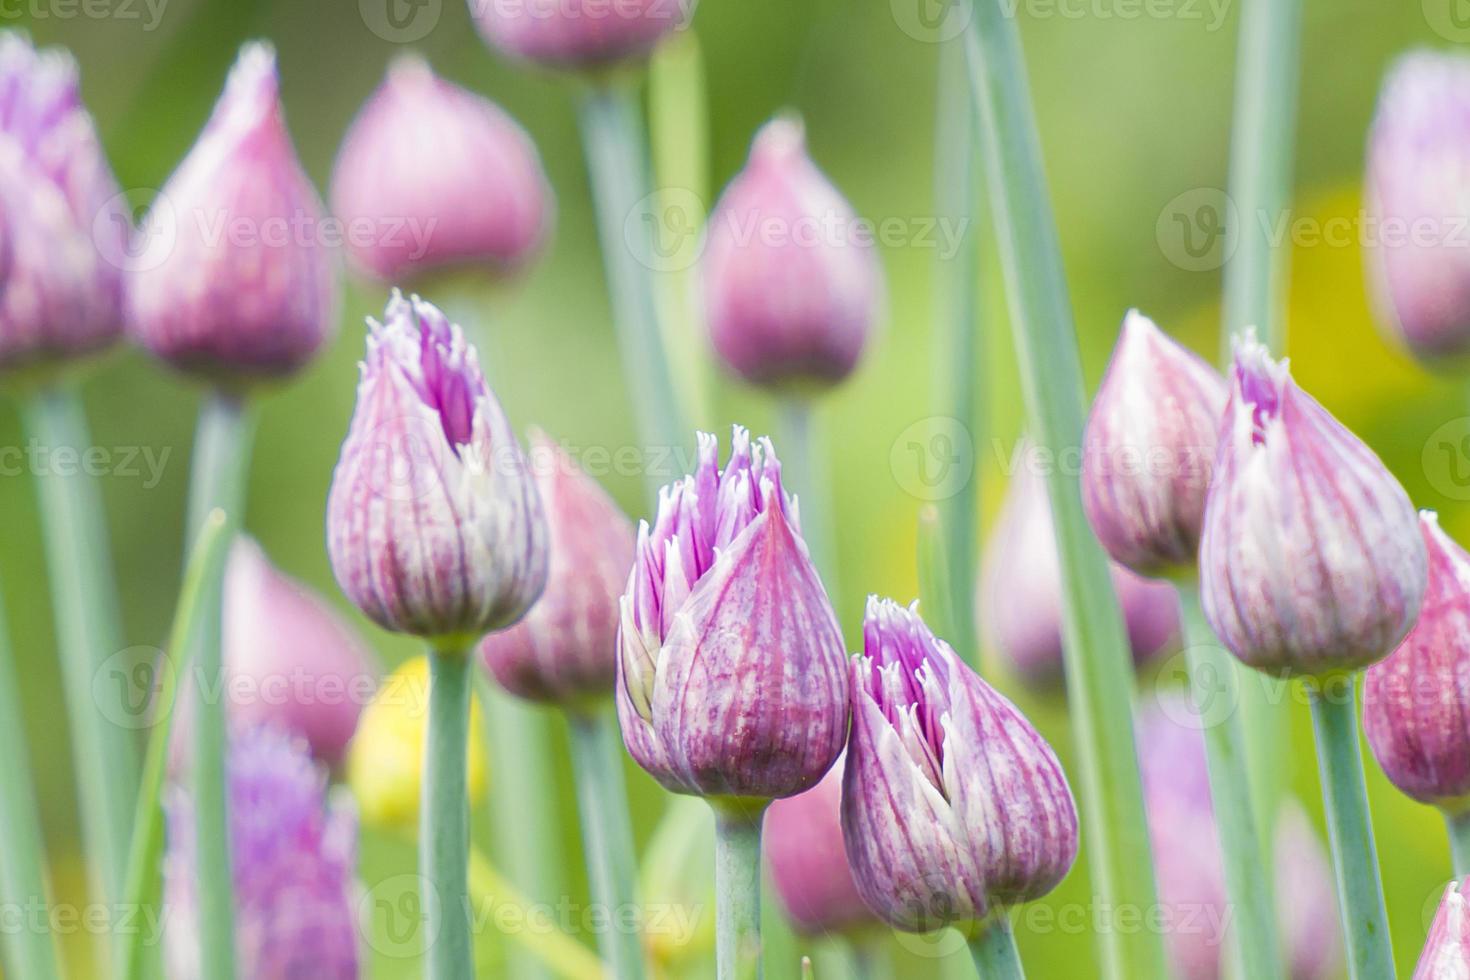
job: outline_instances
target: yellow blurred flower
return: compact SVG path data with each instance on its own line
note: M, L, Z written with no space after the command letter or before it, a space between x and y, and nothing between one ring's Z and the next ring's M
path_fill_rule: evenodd
M363 712L349 750L346 779L357 800L364 824L378 828L413 832L417 824L429 701L429 666L427 656L418 656L403 663L387 678ZM485 793L486 773L480 709L477 699L472 699L468 748L468 791L472 802Z

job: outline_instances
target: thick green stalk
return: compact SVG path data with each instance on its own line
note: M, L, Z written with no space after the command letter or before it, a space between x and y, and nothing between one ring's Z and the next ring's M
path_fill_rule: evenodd
M424 876L424 909L439 918L437 930L431 924L429 934L436 937L427 952L426 980L467 980L475 975L469 899L469 806L467 786L467 750L471 697L471 653L467 649L431 650L430 659L429 715L421 791L419 847L420 874Z
M614 980L641 980L645 973L642 944L638 931L618 928L628 910L634 906L636 869L627 794L622 772L620 744L615 718L606 710L593 714L572 714L568 716L583 840L593 900L607 911L607 928L598 938L604 958L612 965Z
M1188 666L1194 701L1203 730L1209 782L1223 862L1227 898L1235 914L1231 935L1244 976L1259 980L1284 977L1283 964L1269 874L1263 873L1271 866L1261 842L1245 759L1247 744L1240 714L1236 709L1239 692L1234 658L1224 649L1203 616L1199 595L1194 583L1182 583L1179 590L1186 636ZM1211 717L1216 703L1225 709L1220 718Z
M591 89L582 100L580 118L615 326L640 438L646 451L683 447L689 440L661 336L649 257L653 255L652 230L628 217L637 213L650 188L645 133L635 88L615 80ZM649 468L645 479L652 500L665 477Z
M72 388L44 388L23 405L23 415L28 435L49 452L37 470L36 485L50 577L63 683L67 701L85 847L89 859L94 897L101 902L115 902L121 893L137 779L137 756L131 731L118 729L94 697L127 693L106 685L93 687L106 659L124 649L103 506L95 479L82 469L82 457L92 444L80 400ZM62 453L72 453L69 465Z
M8 909L19 910L48 905L44 845L39 823L18 686L3 605L0 605L0 771L6 775L0 786L0 839L5 845L0 851L0 900ZM28 917L5 932L3 962L12 975L30 980L55 980L59 977L57 951L52 933Z
M118 967L122 980L140 980L144 976L146 947L141 927L155 920L161 884L160 873L165 846L165 822L161 798L166 775L178 679L193 667L188 659L189 641L205 611L206 583L221 579L230 538L225 513L216 510L203 521L188 560L167 647L185 658L174 664L160 663L156 683L156 711L146 753L142 779L133 821L122 907L137 910L138 929L126 930L121 935Z
M984 372L979 361L984 335L979 298L979 248L976 215L976 155L974 151L974 108L967 83L966 62L963 43L957 39L941 45L935 143L935 207L941 218L956 222L962 229L954 255L939 255L936 286L939 320L936 328L935 389L941 393L941 411L963 425L974 448L984 442L986 421L982 397ZM953 616L949 641L974 667L980 664L974 597L979 548L977 517L981 474L976 464L969 480L937 504L946 542L948 602Z
M840 593L835 533L833 525L833 502L828 445L822 434L812 398L792 394L780 400L777 429L780 441L777 447L783 463L783 485L798 496L803 534L829 594L836 600Z
M1008 918L1003 912L994 916L979 935L970 941L970 948L976 969L981 980L1024 980L1024 972Z
M1348 953L1349 975L1355 980L1379 980L1396 975L1375 841L1370 816L1357 722L1356 675L1348 675L1324 692L1314 686L1308 688L1328 827L1335 868L1339 907Z
M760 925L761 837L766 802L738 801L712 801L716 819L715 869L716 873L716 947L718 980L750 980L763 976Z
M1032 439L1053 453L1080 446L1083 426L1082 379L1068 295L1015 21L1007 15L1005 0L978 0L966 32L967 54L987 154L987 170ZM1099 899L1114 909L1149 910L1157 903L1130 710L1133 693L1132 664L1107 562L1085 519L1077 477L1062 467L1052 467L1047 479L1061 565L1067 686L1078 748L1082 805L1090 863ZM1164 975L1163 939L1153 930L1111 930L1101 934L1104 976L1136 980Z
M206 515L216 508L223 510L233 525L238 528L243 522L254 421L254 413L249 404L234 396L221 392L212 392L200 407L192 459L186 530L191 543Z
M1470 874L1470 811L1456 814L1446 813L1444 816L1452 854L1453 871L1456 877L1462 879Z

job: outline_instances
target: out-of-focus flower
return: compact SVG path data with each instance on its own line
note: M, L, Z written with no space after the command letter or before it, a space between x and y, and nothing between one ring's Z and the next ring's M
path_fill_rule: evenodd
M1427 565L1424 542L1408 495L1375 454L1294 383L1286 362L1273 362L1263 345L1248 336L1236 342L1231 394L1207 505L1200 557L1202 610L1218 636L1245 664L1274 674L1310 676L1362 668L1388 655L1415 622L1425 589Z
M417 656L401 664L386 679L364 711L348 751L347 780L368 826L397 831L413 832L417 826L429 705L430 677L427 656ZM469 798L473 801L482 796L487 782L479 701L472 698L467 753L467 781Z
M848 861L841 823L841 803L844 765L841 759L815 787L793 797L774 802L767 812L763 833L763 846L775 889L788 918L800 933L810 936L849 932L878 924L878 920L860 896Z
M854 210L807 155L802 123L794 118L776 118L757 133L746 168L728 185L710 218L702 269L706 311L713 347L729 368L753 383L777 385L825 384L843 380L854 368L875 322L883 290L882 269L871 243L852 234L858 223Z
M645 850L639 876L639 893L645 901L676 910L669 928L646 930L645 941L652 958L667 976L691 976L694 963L712 963L716 938L715 916L699 913L715 905L714 863L707 859L715 847L715 817L711 808L695 797L678 796L671 798Z
M1462 55L1421 50L1405 55L1394 64L1385 79L1369 138L1366 168L1366 204L1378 233L1365 247L1370 282L1382 324L1410 351L1426 362L1461 362L1470 351L1470 257L1458 233L1470 216L1470 140L1465 139L1463 121L1470 113L1470 60Z
M337 796L328 801L326 775L315 766L304 744L272 729L246 729L232 736L227 762L237 973L252 980L287 980L307 976L324 980L355 980L361 973L357 911L360 890L356 880L357 816L349 801ZM174 792L167 809L168 852L164 867L168 928L165 933L167 972L170 980L203 980L199 954L196 838L192 800L181 790Z
M579 468L570 455L542 432L532 433L532 470L546 516L549 536L547 585L541 597L519 623L507 630L490 634L480 648L487 667L502 687L523 698L572 706L611 698L615 684L620 597L633 561L634 531L631 523L599 484Z
M994 909L1045 895L1068 873L1078 849L1077 813L1068 783L1053 750L1017 709L958 659L948 644L935 638L914 610L871 597L864 624L864 655L853 658L854 711L843 786L842 824L847 851L858 890L871 909L895 928L924 932L950 923L965 927L984 919Z
M1036 690L1051 691L1060 687L1063 677L1063 646L1061 576L1051 512L1045 485L1031 466L1021 466L1011 480L1001 512L985 554L978 599L989 645L1001 655L1017 677ZM1110 575L1122 610L1135 663L1141 666L1176 648L1180 637L1179 600L1173 585L1141 577L1113 562Z
M299 163L282 116L274 51L264 43L244 46L202 136L167 182L139 229L133 249L130 326L141 345L179 369L231 386L287 376L301 368L324 344L335 329L340 275L320 200Z
M1231 917L1207 772L1204 738L1201 730L1188 720L1197 717L1182 693L1162 692L1157 703L1139 715L1137 732L1147 813L1161 906L1167 918L1166 943L1173 971L1180 980L1215 980L1226 975ZM1297 804L1289 802L1278 815L1274 846L1277 917L1293 980L1327 980L1340 974L1340 938L1332 869L1319 839Z
M1135 310L1128 313L1106 374L1092 406L1085 433L1081 482L1086 513L1096 535L1114 560L1142 575L1194 574L1211 467L1215 458L1219 426L1228 397L1224 381L1204 361L1163 334L1152 321Z
M1462 980L1470 975L1470 904L1463 893L1467 882L1458 880L1449 882L1437 911L1413 976L1413 980Z
M634 759L670 790L695 795L770 799L790 796L814 785L839 757L848 731L849 686L843 642L835 615L800 534L796 506L781 489L780 464L768 439L753 446L746 429L735 427L729 461L721 471L715 437L700 433L697 471L661 491L656 521L640 526L634 567L621 603L617 703L624 740Z
M695 0L468 0L471 13L483 38L492 46L513 57L549 67L571 69L598 68L646 56L665 35L685 27L694 13Z
M494 103L435 76L427 63L416 56L401 56L391 67L384 81L360 111L343 141L333 172L331 195L333 212L346 225L348 250L362 268L383 281L398 281L433 268L467 263L506 272L525 263L544 239L554 203L536 148L524 130Z
M333 478L327 509L327 539L333 570L345 594L375 622L387 629L462 645L517 621L540 595L547 577L547 534L541 502L524 456L498 402L482 376L475 349L437 308L417 297L406 299L395 290L381 323L372 320L354 414Z
M76 63L61 50L37 51L23 34L0 30L0 370L73 358L107 346L120 334L123 324L123 268L131 229L130 216L102 150L91 118L81 103Z
M1364 681L1363 725L1368 742L1385 774L1401 791L1421 802L1456 810L1470 805L1470 727L1463 709L1470 695L1470 555L1443 532L1434 513L1423 512L1419 518L1428 554L1428 584L1417 623L1391 656L1369 668Z

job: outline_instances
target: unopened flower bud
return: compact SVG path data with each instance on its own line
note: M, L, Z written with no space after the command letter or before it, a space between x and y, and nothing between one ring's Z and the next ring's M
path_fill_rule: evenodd
M1470 975L1470 904L1465 895L1466 881L1454 880L1446 887L1414 973L1413 980L1459 980Z
M1230 399L1206 511L1200 558L1202 610L1221 641L1245 664L1273 674L1318 676L1365 667L1390 653L1414 624L1426 586L1426 549L1408 496L1376 455L1295 383L1285 362L1274 362L1261 344L1248 337L1237 342Z
M796 505L782 490L779 462L768 439L753 445L746 430L736 426L726 467L719 468L715 437L700 433L696 472L661 490L656 522L640 526L633 570L621 602L617 703L624 740L633 759L671 791L695 795L769 800L793 795L816 784L838 758L847 735L849 686L843 641L832 607L799 531Z
M364 270L383 281L396 282L440 266L473 265L504 273L525 263L545 239L553 200L536 148L525 131L496 104L435 76L426 61L406 55L393 64L384 81L360 111L344 139L332 174L332 210L347 228L346 241L351 255Z
M752 383L777 385L826 384L842 380L852 372L875 323L883 289L882 270L871 241L857 235L858 218L849 204L807 155L802 124L796 119L777 118L756 135L746 167L725 190L710 218L702 269L707 318L714 349L729 368Z
M696 0L476 0L469 0L470 12L486 42L512 57L553 68L574 69L594 69L646 57L664 36L683 28L693 15Z
M274 51L266 44L244 46L204 132L154 202L136 237L130 325L142 345L178 369L230 386L291 375L313 357L336 329L339 267L317 193L299 164L282 116Z

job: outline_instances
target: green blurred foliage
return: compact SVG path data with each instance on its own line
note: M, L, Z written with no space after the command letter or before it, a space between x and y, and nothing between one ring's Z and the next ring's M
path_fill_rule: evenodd
M1184 191L1225 186L1237 2L1215 26L1210 5L1171 5L1180 16L1120 16L1140 6L1120 0L1055 5L1020 2L1022 26L1089 383L1098 379L1124 309L1137 305L1205 353L1217 351L1218 270L1191 271L1174 264L1157 228L1167 205ZM307 169L324 189L339 138L399 46L372 34L356 2L295 3L284 0L163 0L157 23L144 5L138 19L90 18L58 0L0 4L0 27L26 27L40 42L67 44L81 61L83 86L122 185L142 204L195 139L240 42L264 35L278 46L288 119ZM865 216L919 220L932 214L932 124L937 47L904 34L887 3L704 0L696 21L707 61L711 186L719 188L741 164L753 129L784 106L805 115L813 155ZM534 134L560 201L555 241L523 281L499 288L462 283L431 293L476 330L501 395L517 425L534 422L577 446L635 445L611 333L572 104L574 83L511 66L482 47L460 0L443 0L436 27L414 46L443 74L500 102ZM858 375L824 403L834 462L844 592L838 610L852 637L866 592L913 597L915 500L889 462L898 434L936 412L930 385L935 250L916 244L883 250L889 285L887 322ZM1289 348L1300 381L1381 452L1421 505L1441 509L1450 532L1470 539L1470 510L1435 487L1422 459L1437 427L1466 413L1463 383L1431 377L1383 345L1372 324L1357 247L1300 244L1293 250ZM85 384L96 445L147 446L170 455L159 485L113 476L103 482L130 645L161 642L179 580L183 505L197 389L132 351L100 363ZM294 384L264 396L246 523L277 563L342 605L322 547L324 499L352 403L364 316L382 307L384 288L355 281L347 291L338 341ZM1356 215L1364 136L1384 64L1413 44L1443 44L1415 4L1337 0L1307 3L1297 175L1298 216ZM77 897L77 830L55 649L31 480L13 473L0 481L6 536L0 566L18 654L40 799L60 893ZM1436 816L1395 793L1367 763L1400 966L1411 967L1449 866ZM992 254L983 274L989 329L984 389L994 441L977 447L986 515L993 515L1022 413ZM1090 976L1094 945L1083 931L1026 927L1017 928L1032 976ZM772 415L766 398L723 382L714 418L765 427ZM1300 705L1293 706L1295 787L1320 817L1309 726ZM369 884L412 870L411 848L369 837L363 866ZM629 768L640 845L649 835L665 802L651 781ZM1019 696L1069 764L1073 757L1063 706ZM565 851L572 894L585 894L569 787L563 777ZM895 945L896 975L934 977L934 961ZM1087 901L1085 860L1049 901L1054 906ZM643 515L640 483L632 476L608 481L631 515ZM411 645L362 624L388 663L406 656ZM0 406L0 445L22 444L13 403ZM375 976L412 976L412 964L379 957Z

